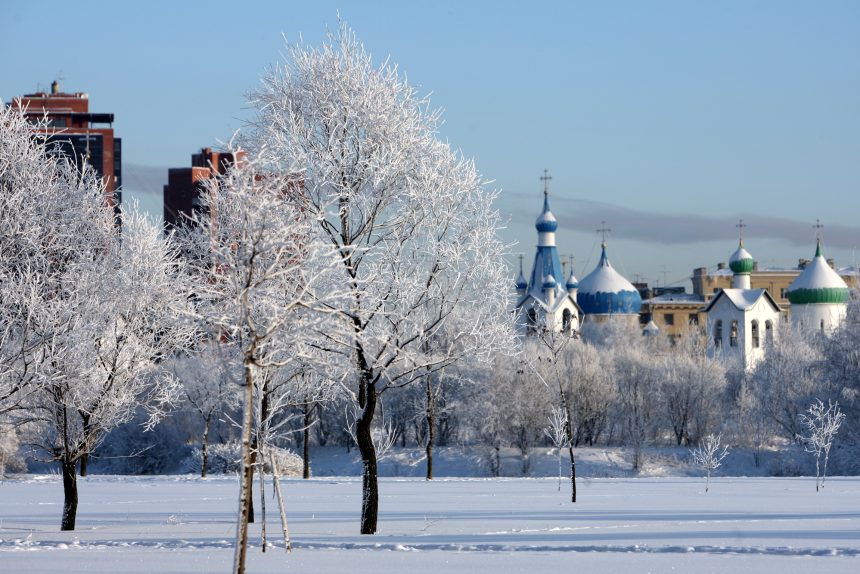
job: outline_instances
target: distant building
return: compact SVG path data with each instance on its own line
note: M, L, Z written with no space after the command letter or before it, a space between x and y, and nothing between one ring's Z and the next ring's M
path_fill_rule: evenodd
M577 303L577 282L572 269L568 278L562 283L564 275L556 245L556 232L558 224L549 207L547 182L550 178L545 174L543 179L545 183L543 209L536 221L535 226L538 233L538 243L533 267L528 282L525 278L521 262L519 275L516 281L516 310L519 328L526 334L533 334L542 330L561 332L573 335L579 331L582 316L582 312Z
M807 259L800 259L796 268L761 268L756 263L749 273L750 288L766 288L776 302L787 312L789 301L787 291L792 283L811 262ZM725 263L719 263L716 269L710 269L703 267L694 269L692 277L693 293L708 301L719 290L731 287L734 274ZM834 259L829 259L825 262L839 275L849 288L860 288L860 283L857 269L853 267L836 268Z
M163 215L165 228L169 230L180 226L201 208L201 193L207 180L225 174L230 167L236 163L236 158L233 153L215 152L209 147L201 149L200 153L192 154L191 167L181 168L169 168L168 173L168 182L163 189Z
M25 115L34 121L47 115L48 127L42 132L47 134L47 143L59 148L65 155L74 160L80 170L86 162L103 179L108 199L108 203L118 209L121 203L122 167L121 138L116 138L112 127L114 113L90 113L88 94L82 92L70 93L61 92L58 81L54 81L51 86L51 93L38 92L17 97L8 106L25 110Z
M709 348L714 356L730 361L738 361L746 370L750 369L765 356L766 351L776 339L776 328L782 316L780 307L766 288L751 289L750 284L750 275L756 266L753 256L745 249L742 236L737 249L730 258L730 268L733 272L732 287L718 290L703 311L707 316L709 338L713 341Z

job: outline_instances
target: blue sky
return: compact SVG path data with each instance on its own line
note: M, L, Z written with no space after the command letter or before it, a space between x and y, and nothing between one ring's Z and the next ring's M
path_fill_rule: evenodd
M155 211L160 182L169 167L186 166L195 150L225 140L251 116L244 99L266 67L278 61L286 40L319 44L340 13L379 62L389 55L415 86L446 112L442 135L477 161L478 168L503 191L498 206L510 221L504 235L531 262L536 241L533 223L542 205L540 176L545 167L552 174L551 203L560 223L558 241L561 254L574 253L580 278L596 264L601 220L608 221L611 261L631 279L684 284L692 269L726 260L735 247L738 217L748 221L746 245L763 266L789 266L814 253L814 220L821 218L827 255L848 266L860 256L860 105L860 2L725 1L585 2L250 2L245 5L223 2L42 2L37 10L28 4L3 0L0 31L0 96L4 101L47 85L62 72L64 90L89 92L92 111L116 113L115 127L122 139L127 184Z

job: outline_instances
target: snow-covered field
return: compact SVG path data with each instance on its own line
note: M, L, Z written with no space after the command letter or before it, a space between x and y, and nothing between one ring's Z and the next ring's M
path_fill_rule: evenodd
M570 504L554 479L451 479L433 480L386 478L381 481L380 533L371 537L357 535L361 479L351 477L285 481L285 487L294 551L289 555L282 549L274 501L267 496L269 537L277 545L262 553L259 546L260 524L251 525L255 543L249 554L249 572L559 572L570 569L599 573L638 572L860 572L860 478L831 478L822 492L816 493L811 478L716 478L707 495L701 478L582 479L579 483L579 503ZM0 482L0 572L124 572L224 572L230 570L237 490L236 478L132 477L94 476L81 480L77 531L58 531L63 489L57 476L31 476Z

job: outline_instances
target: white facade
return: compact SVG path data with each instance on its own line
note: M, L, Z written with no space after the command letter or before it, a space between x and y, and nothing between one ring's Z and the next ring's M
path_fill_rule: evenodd
M712 356L721 357L728 361L738 361L748 370L764 357L767 347L772 344L777 336L777 328L781 315L779 307L765 289L722 289L711 301L706 309L711 352Z

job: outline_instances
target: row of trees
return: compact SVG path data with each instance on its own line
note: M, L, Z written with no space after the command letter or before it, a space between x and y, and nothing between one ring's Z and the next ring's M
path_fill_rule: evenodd
M308 409L327 398L335 387L346 406L364 469L361 533L376 532L378 499L376 433L378 405L392 391L423 382L464 359L481 363L512 343L506 293L484 287L506 283L505 247L496 236L501 222L493 206L494 196L472 164L437 136L441 116L387 63L377 67L350 30L343 26L320 48L292 47L285 64L269 71L251 100L259 116L230 150L244 160L205 190L201 209L183 230L166 237L144 218L127 209L116 220L100 179L52 152L38 133L48 125L29 125L20 112L4 109L0 118L0 189L2 316L0 331L0 415L17 427L31 427L44 453L61 464L66 492L62 529L74 529L77 503L76 473L86 474L87 459L109 430L145 412L144 428L151 428L183 396L209 425L215 412L208 392L228 407L235 398L213 379L237 380L241 393L242 488L240 493L235 571L243 572L254 470L286 427L293 407ZM193 381L205 364L210 364L210 385Z

